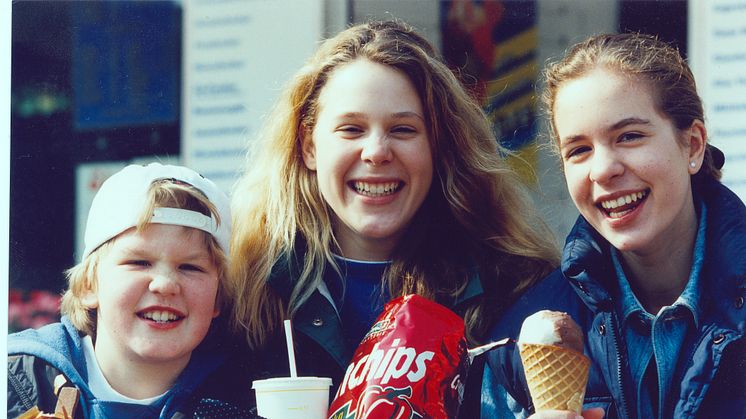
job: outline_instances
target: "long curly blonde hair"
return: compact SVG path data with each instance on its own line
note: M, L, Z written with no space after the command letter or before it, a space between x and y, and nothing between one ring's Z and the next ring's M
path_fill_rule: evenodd
M227 293L233 298L232 325L237 332L245 335L250 347L260 347L286 317L291 317L317 288L327 267L339 270L332 255L338 252L329 209L318 189L316 175L303 164L301 145L302 130L313 128L316 120L319 94L336 69L361 57L396 69L407 75L422 100L432 151L434 179L427 197L391 256L392 262L382 280L391 297L415 293L449 305L463 292L475 271L479 273L485 293L462 310L470 340L478 341L503 307L521 291L556 267L559 256L550 232L529 205L519 180L504 161L505 150L500 149L484 113L428 42L407 25L399 22L375 22L354 26L325 41L285 89L247 155L246 168L233 193L234 226ZM297 278L293 278L289 298L282 298L267 282L274 266L298 265Z

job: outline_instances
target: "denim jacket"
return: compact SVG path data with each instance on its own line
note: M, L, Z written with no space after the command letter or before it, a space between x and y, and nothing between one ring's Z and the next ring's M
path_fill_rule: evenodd
M746 413L746 309L743 304L746 293L746 208L741 200L720 183L712 181L700 186L697 199L703 199L707 208L707 228L705 258L700 278L702 315L691 343L680 348L679 360L674 373L672 399L662 417L679 418L744 417ZM527 292L507 311L489 335L494 339L506 337L517 338L523 319L537 311L545 309L568 312L584 331L584 351L591 360L591 368L583 407L604 407L607 418L635 418L636 414L633 386L628 371L628 358L611 296L618 283L608 244L581 216L566 240L561 267ZM526 416L533 412L519 355L514 344L490 352L484 373L482 389L482 417Z
M210 334L192 354L190 361L173 386L156 405L138 405L97 399L88 385L87 369L80 332L75 329L67 317L63 316L60 323L51 324L36 330L30 329L8 336L8 372L7 417L16 417L35 406L46 412L53 412L57 398L54 392L54 376L62 373L80 392L80 413L83 418L151 418L172 419L189 417L200 401L200 396L195 390L207 375L216 370L225 358L217 349Z

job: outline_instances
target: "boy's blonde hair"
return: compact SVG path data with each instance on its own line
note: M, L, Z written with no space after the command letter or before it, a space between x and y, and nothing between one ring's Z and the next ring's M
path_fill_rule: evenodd
M96 311L85 306L82 300L83 296L89 291L95 292L98 283L97 270L99 263L119 236L115 236L91 252L77 265L66 271L68 282L68 287L62 298L61 307L62 314L68 316L74 326L79 330L88 335L95 336L96 328ZM161 179L153 182L148 190L147 197L138 221L134 227L139 233L151 225L151 219L156 208L173 208L194 211L213 218L220 224L221 219L218 209L201 191L186 183L173 179ZM223 304L223 280L227 263L226 255L214 236L206 232L195 229L194 233L202 234L204 242L212 261L217 268L219 282L217 299L216 303L220 308Z

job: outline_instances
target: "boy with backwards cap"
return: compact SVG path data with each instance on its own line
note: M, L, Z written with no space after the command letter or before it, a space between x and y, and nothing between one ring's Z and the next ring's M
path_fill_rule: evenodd
M229 249L231 219L228 198L215 184L190 169L153 163L147 166L131 165L110 177L101 187L91 206L85 233L85 249L80 263L67 272L69 285L62 299L62 321L36 330L30 329L8 336L8 418L37 408L45 413L59 409L62 393L78 395L64 407L68 416L78 413L75 417L106 418L142 417L163 418L179 417L191 399L192 393L206 376L224 361L206 338L213 319L219 314L222 281Z

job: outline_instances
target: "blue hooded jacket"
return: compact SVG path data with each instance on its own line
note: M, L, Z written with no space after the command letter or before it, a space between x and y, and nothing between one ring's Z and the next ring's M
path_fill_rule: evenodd
M743 304L746 293L746 208L741 200L719 182L707 181L698 190L707 207L707 228L704 263L700 278L701 286L702 318L691 345L682 346L674 377L674 399L662 417L685 418L746 417L746 309ZM609 244L580 216L565 243L561 267L528 291L509 309L489 335L494 340L506 337L517 339L524 318L543 309L568 312L584 331L584 351L592 362L583 408L604 407L607 418L633 418L636 414L633 388L627 366L628 360L610 290L616 287L616 276L609 252ZM482 387L482 417L524 417L534 412L516 345L495 349L489 354Z
M184 408L187 402L193 402L192 395L207 375L223 364L224 356L219 354L205 341L194 351L188 364L164 399L155 406L146 406L115 402L108 402L96 399L89 388L85 358L80 333L73 326L68 318L63 316L61 322L45 326L37 330L31 329L9 335L7 347L9 358L8 385L8 417L15 417L32 407L41 400L55 399L53 394L41 394L50 391L51 387L43 373L39 374L38 367L24 366L13 362L10 358L16 355L30 356L47 364L66 376L69 382L79 389L81 410L85 418L168 418L181 417L180 408ZM187 416L191 416L192 405L188 405Z

